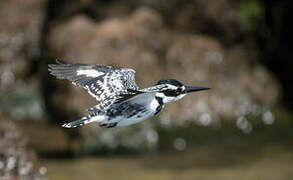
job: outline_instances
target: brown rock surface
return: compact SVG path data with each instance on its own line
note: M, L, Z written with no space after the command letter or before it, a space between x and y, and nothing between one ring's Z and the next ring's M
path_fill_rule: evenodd
M1 90L12 86L16 82L24 77L29 70L29 66L30 64L29 59L35 58L39 53L41 33L41 30L44 16L45 0L29 0L25 1L15 0L10 0L8 1L0 1L0 58L1 86Z
M20 130L16 126L13 122L4 119L0 119L0 179L9 179L36 180L41 180L46 179L46 171L47 171L45 167L40 167L38 160L34 152L27 147L27 139Z
M25 116L30 116L31 118L30 112L36 112L34 117L38 118L40 116L36 114L43 110L37 109L42 106L38 100L34 101L34 98L39 95L36 93L38 90L38 84L37 77L33 78L28 78L28 74L32 71L33 65L32 67L33 61L37 59L40 53L40 43L43 20L44 20L46 0L9 0L0 1L0 77L0 96L1 100L0 105L0 113L6 113L17 116L15 119L21 119ZM21 107L17 109L15 105L19 103L14 100L18 98L23 100L29 96L32 96L34 105L21 102ZM20 112L22 113L15 113L15 111Z
M68 151L71 147L69 146L72 145L74 141L70 141L71 143L72 144L69 143L68 138L66 133L61 126L59 126L53 125L49 123L31 122L23 122L25 123L20 123L18 124L21 128L24 134L28 137L29 141L28 144L30 148L31 146L34 150L40 154L45 155L49 155L55 153L55 154L60 153L64 153Z
M69 3L64 3L60 2L62 10L56 9L56 13L59 17L72 16L73 12L82 12L87 14L97 20L102 20L106 18L121 17L126 16L139 8L146 7L157 10L156 11L161 15L163 20L168 26L170 28L183 32L208 34L218 38L227 44L231 44L234 42L238 42L246 38L248 28L237 9L241 4L243 2L237 1L232 2L228 0L139 0L109 1L79 0L74 0Z

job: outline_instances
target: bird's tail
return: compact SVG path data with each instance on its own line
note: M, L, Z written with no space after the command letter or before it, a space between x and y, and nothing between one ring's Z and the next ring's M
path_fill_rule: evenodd
M62 127L67 128L73 128L85 125L86 124L93 122L101 122L105 120L107 118L103 115L90 114L78 120L68 123L63 124Z

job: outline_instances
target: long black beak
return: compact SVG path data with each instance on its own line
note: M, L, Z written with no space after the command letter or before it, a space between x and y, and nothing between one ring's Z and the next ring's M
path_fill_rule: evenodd
M197 87L189 86L185 86L185 89L186 93L194 92L197 91L208 90L211 88L203 87Z

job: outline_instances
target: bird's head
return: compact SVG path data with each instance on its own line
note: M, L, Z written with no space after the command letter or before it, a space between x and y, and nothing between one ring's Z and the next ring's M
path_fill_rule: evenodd
M204 87L186 86L184 85L180 82L174 79L169 79L167 80L162 80L158 81L157 85L166 85L166 88L162 89L163 90L158 93L157 92L157 96L162 98L164 104L171 102L176 101L184 97L187 93L205 90L207 90L211 88Z

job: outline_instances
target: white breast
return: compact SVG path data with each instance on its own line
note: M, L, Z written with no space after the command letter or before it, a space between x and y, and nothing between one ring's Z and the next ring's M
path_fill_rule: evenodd
M178 96L172 97L173 96L168 97L170 96L165 96L164 93L158 93L156 94L159 98L160 96L163 100L164 105L165 104L169 104L168 103L176 101L184 97L186 94L182 94Z
M150 101L149 107L151 111L156 112L157 107L160 105L158 101L154 98L151 102Z
M134 116L126 119L122 117L121 116L119 120L117 119L119 121L117 125L118 126L124 126L134 124L142 121L152 116L153 116L156 111L156 110L159 105L158 101L155 98L154 94L149 93L143 93L145 94L138 95L132 99L129 100L133 102L133 103L140 104L147 108L145 112L143 112L139 113Z

